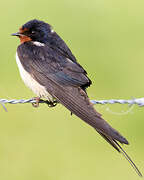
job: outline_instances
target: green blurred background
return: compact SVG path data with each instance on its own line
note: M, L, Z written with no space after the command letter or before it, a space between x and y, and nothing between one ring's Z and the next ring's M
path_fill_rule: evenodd
M27 21L35 18L46 21L52 25L54 29L66 42L80 63L88 72L89 77L93 80L93 85L89 88L88 92L91 99L101 99L143 97L144 87L143 81L144 71L144 2L141 0L134 1L128 0L88 0L43 0L39 1L31 0L15 0L11 1L5 0L0 3L0 17L1 22L0 35L0 44L1 48L0 59L0 98L13 99L31 98L35 95L25 86L20 78L15 59L16 48L19 43L18 39L10 36L11 33L17 32L19 27ZM125 159L112 148L90 127L75 116L70 116L70 112L60 105L54 108L49 108L45 105L40 105L38 109L32 107L30 103L22 105L6 105L8 113L5 112L1 105L0 114L0 179L5 180L75 180L93 180L98 179L107 180L132 179L140 179ZM132 158L144 174L144 133L143 129L144 125L144 107L135 107L128 113L122 113L129 111L128 105L95 105L96 108L110 124L122 133L129 141L131 145L123 147Z

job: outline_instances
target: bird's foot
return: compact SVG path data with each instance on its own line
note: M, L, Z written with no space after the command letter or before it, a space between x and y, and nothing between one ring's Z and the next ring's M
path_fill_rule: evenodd
M39 103L44 103L48 105L48 107L55 107L56 106L58 102L56 100L52 101L44 100L40 99L40 97L35 97L32 99L36 102L32 103L33 107L38 107L39 105Z
M31 106L35 107L39 107L40 97L34 97L33 100L37 101L31 104L33 105Z
M48 105L48 107L55 107L56 106L58 102L56 100L52 101L47 101L49 100L45 101Z

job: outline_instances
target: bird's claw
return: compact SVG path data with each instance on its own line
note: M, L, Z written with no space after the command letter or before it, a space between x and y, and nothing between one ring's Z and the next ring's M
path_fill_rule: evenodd
M48 107L55 107L57 105L57 101L55 100L56 101L51 102L53 101L49 101L45 102L48 104Z

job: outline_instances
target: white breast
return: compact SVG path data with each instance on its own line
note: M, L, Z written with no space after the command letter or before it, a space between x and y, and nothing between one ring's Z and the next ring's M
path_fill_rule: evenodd
M42 97L43 97L51 101L53 101L53 97L48 93L44 86L41 85L34 79L33 78L23 67L21 63L17 54L16 52L16 60L19 70L21 77L27 87L28 86L37 96Z

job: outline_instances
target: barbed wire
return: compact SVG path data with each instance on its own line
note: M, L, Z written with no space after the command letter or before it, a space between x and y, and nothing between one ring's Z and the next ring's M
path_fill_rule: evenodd
M142 98L133 98L128 100L122 99L117 99L101 100L92 100L90 101L94 104L103 104L101 105L108 104L116 104L114 103L123 104L127 104L131 105L136 104L139 106L144 106L144 97ZM4 99L0 99L0 104L8 104L6 103L13 104L17 104L21 103L19 104L30 103L36 103L36 100L33 98L29 99L10 99L12 100ZM43 100L41 99L39 103L43 103L48 104L48 101L47 100Z
M139 106L139 107L144 106L144 97L140 98L135 98L127 100L123 99L117 99L101 100L92 100L90 101L94 104L99 104L103 105L108 104L126 104L133 105L135 104ZM5 110L6 111L8 110L6 109L5 104L9 103L10 104L17 104L32 103L32 104L37 102L36 101L34 98L30 98L32 99L10 99L12 100L4 99L0 99L0 103L3 107ZM38 102L40 103L44 103L50 105L52 105L46 100L42 100L42 99Z
M135 104L139 106L144 106L144 97L142 98L133 98L128 100L122 99L117 99L103 100L92 100L90 101L94 104L103 104L101 105L108 104L117 104L115 103L120 104L125 104L134 105Z

